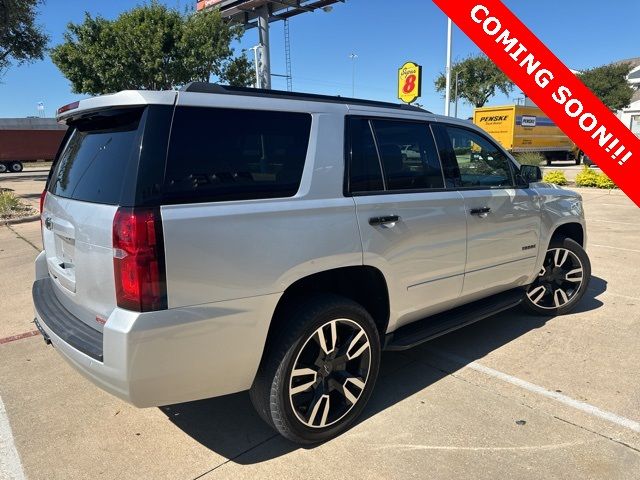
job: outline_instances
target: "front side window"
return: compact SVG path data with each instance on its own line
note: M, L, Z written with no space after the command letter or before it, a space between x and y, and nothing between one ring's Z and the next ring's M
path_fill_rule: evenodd
M185 203L284 197L290 197L296 194L300 185L310 136L311 115L301 113L193 107L179 107L175 110L163 191L167 203Z
M464 188L503 187L514 186L513 175L509 159L501 150L486 138L473 131L448 125L445 129L448 135L450 156L455 157L459 173L459 180L455 183Z

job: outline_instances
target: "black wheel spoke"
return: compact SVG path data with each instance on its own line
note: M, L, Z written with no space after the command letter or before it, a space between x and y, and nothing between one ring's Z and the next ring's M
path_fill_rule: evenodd
M344 374L340 380L335 379L336 388L345 398L350 404L355 404L364 389L366 383L361 377Z

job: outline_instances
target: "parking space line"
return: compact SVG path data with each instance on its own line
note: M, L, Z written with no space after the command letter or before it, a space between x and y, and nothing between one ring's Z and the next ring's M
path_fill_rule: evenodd
M35 336L39 334L39 330L33 330L31 331L11 336L8 337L0 338L0 345L23 339L25 338L29 338Z
M638 224L639 223L628 222L612 221L608 220L590 219L589 218L589 223L593 222L600 223L604 223L617 224L624 225L637 226Z
M25 480L25 475L14 441L13 436L2 398L0 396L0 480Z
M629 419L608 411L603 410L593 405L572 398L566 395L553 391L491 368L457 355L430 347L429 351L450 361L461 364L468 368L519 387L531 392L557 401L567 406L618 425L638 433L640 433L640 422Z
M382 445L377 448L380 450L393 449L414 450L450 451L492 452L509 451L513 452L532 451L541 451L562 450L584 445L588 442L577 440L579 441L566 442L554 444L540 445L509 446L499 447L482 447L460 446L438 445L404 444L398 444Z
M631 203L624 204L606 203L600 203L597 205L602 206L606 206L625 207L631 207L638 208L635 204Z
M585 198L584 194L583 197L583 203L591 202L591 201L607 196L609 196L609 194L602 194L589 198Z
M640 301L640 297L634 297L621 294L619 294L611 292L605 290L605 291L601 293L604 295L616 297L634 301ZM589 288L589 291L598 291L597 289Z
M609 246L605 245L589 243L588 247L592 247L605 248L623 251L626 251L636 253L640 253L640 250L630 249L618 247Z

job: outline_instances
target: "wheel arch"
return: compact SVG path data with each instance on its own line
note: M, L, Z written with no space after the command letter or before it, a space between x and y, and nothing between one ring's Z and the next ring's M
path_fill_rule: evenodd
M383 339L388 325L390 313L389 298L387 283L383 273L375 267L360 265L327 270L311 274L296 281L285 290L279 300L273 313L266 340L265 351L271 340L278 332L283 318L281 314L287 306L293 302L302 301L310 295L324 293L334 294L348 298L362 305L373 318L380 334L380 338Z
M581 246L584 247L585 245L585 232L584 228L582 224L578 222L569 222L557 226L550 237L550 243L561 238L570 238L575 241Z

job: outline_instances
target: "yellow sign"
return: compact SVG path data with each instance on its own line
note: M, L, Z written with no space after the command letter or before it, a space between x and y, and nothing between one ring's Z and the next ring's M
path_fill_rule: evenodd
M422 67L412 62L406 62L398 71L398 98L404 102L409 104L413 102L421 96Z

